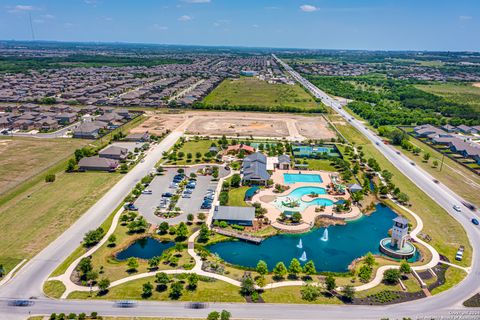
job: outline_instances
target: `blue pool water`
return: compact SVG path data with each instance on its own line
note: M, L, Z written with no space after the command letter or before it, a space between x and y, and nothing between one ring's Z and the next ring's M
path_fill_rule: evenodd
M300 174L284 173L284 181L286 184L301 183L301 182L306 183L322 183L323 181L320 175L316 174Z
M142 259L150 259L156 256L161 256L164 251L169 248L173 247L176 244L173 242L161 242L155 239L150 237L146 237L138 240L124 250L120 252L116 255L116 259L121 260L125 260L131 257L134 257Z
M268 238L258 245L240 241L231 241L218 243L207 247L211 252L217 254L227 262L237 265L255 268L259 260L263 260L267 263L270 270L280 261L284 262L287 268L292 258L300 258L305 251L307 260L312 260L315 264L317 271L348 272L348 265L355 259L364 255L368 252L379 253L379 241L388 236L388 231L392 225L392 220L397 215L388 207L377 204L376 211L369 216L365 216L355 221L350 222L345 225L328 226L328 241L321 241L324 234L325 228L318 228L308 233L293 235L280 235ZM302 242L302 248L298 248L300 238Z
M333 201L329 199L319 198L314 199L311 201L304 201L301 199L304 195L308 195L314 193L319 195L326 194L326 190L321 187L303 186L295 189L285 196L279 197L274 201L274 205L281 211L295 211L300 212L304 211L307 207L312 205L319 206L329 206L333 205ZM297 202L298 206L294 207L290 207L285 205L287 203L293 202Z

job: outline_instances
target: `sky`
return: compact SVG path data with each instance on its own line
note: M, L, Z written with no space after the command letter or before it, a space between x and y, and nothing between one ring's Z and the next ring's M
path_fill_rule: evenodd
M169 44L294 48L391 50L480 51L480 0L275 0L32 0L0 0L0 40L32 40L31 20L35 40L42 40L94 42L119 42Z

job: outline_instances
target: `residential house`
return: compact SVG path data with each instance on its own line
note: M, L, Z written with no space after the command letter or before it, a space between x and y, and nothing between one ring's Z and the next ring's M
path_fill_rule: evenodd
M124 139L127 141L138 142L148 142L152 139L150 139L150 134L147 132L143 132L145 133L135 133L127 135L128 136Z
M73 137L75 138L92 139L96 139L100 136L99 131L102 127L98 125L93 122L87 122L80 124L78 127L73 130Z
M106 158L118 160L124 160L127 158L128 154L128 149L126 148L121 147L117 146L109 146L99 152L99 157L104 158Z
M79 168L79 171L115 171L119 164L120 163L116 160L111 159L107 158L103 158L96 156L92 157L85 157L80 160L78 164Z
M57 121L62 125L68 125L76 121L77 117L77 114L75 113L61 113L56 116Z
M470 134L472 129L472 127L465 125L462 124L462 125L457 126L458 131L459 131L465 134Z

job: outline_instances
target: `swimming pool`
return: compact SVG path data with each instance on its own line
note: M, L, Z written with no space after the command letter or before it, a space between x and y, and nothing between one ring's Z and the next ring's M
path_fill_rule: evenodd
M308 206L331 206L335 203L330 199L320 198L312 199L312 201L303 201L302 198L304 195L315 194L319 195L326 194L326 190L321 187L306 186L304 187L300 187L295 189L286 196L279 197L274 201L274 205L283 212L286 211L292 211L301 212L305 210ZM296 205L292 207L291 204L296 202Z
M301 182L306 183L322 183L323 181L320 175L316 174L302 174L284 173L284 181L286 184L301 183Z

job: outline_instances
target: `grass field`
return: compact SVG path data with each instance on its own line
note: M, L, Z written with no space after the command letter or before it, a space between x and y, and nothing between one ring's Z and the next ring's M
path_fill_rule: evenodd
M57 174L56 182L46 183L42 180L17 195L11 200L0 206L0 216L2 223L2 232L0 236L0 265L2 262L8 271L20 261L25 258L30 258L37 253L57 237L75 221L123 176L119 174L103 173L62 173Z
M77 149L85 145L88 141L75 139L43 139L14 137L6 138L0 137L0 195L43 171L69 156Z
M211 282L199 281L197 289L193 291L185 289L182 296L177 301L193 301L216 302L245 302L245 299L240 295L239 288L235 286L222 281L215 280ZM142 299L142 284L149 282L155 286L154 277L149 277L147 278L131 281L121 285L111 288L108 293L102 296L99 296L94 292L91 298L89 292L73 292L67 297L70 299L108 299L112 300L131 299ZM170 301L169 293L169 289L161 292L154 290L152 296L148 300Z
M227 205L230 206L240 206L242 207L249 206L245 201L245 192L250 188L247 186L231 189L228 193L229 196Z
M64 284L60 281L55 280L51 281L48 281L44 283L43 290L46 295L52 298L56 298L56 299L60 298L63 293L65 292L66 288Z
M321 294L319 298L313 301L307 301L302 299L301 292L301 286L291 286L289 287L282 287L273 289L265 290L261 295L266 303L289 303L312 304L343 304L337 297Z
M433 240L429 243L440 253L448 257L450 261L454 261L456 251L460 245L465 245L465 256L464 260L457 263L463 266L470 266L472 254L472 249L466 233L460 224L412 182L397 170L395 166L388 161L367 139L351 126L343 121L337 114L331 114L330 119L337 128L350 142L354 142L357 146L363 146L363 150L367 159L371 157L375 158L382 169L386 169L394 174L392 181L402 190L408 194L412 205L411 209L419 215L424 222L424 228L422 232L428 234Z
M444 84L416 85L416 87L427 92L441 96L449 100L457 103L470 105L474 107L480 113L480 87L475 87L468 83L445 83Z
M248 106L257 105L266 107L287 106L308 109L316 108L318 104L313 98L298 85L274 84L269 84L268 82L252 78L242 78L238 79L226 79L203 100L206 105L217 105Z

